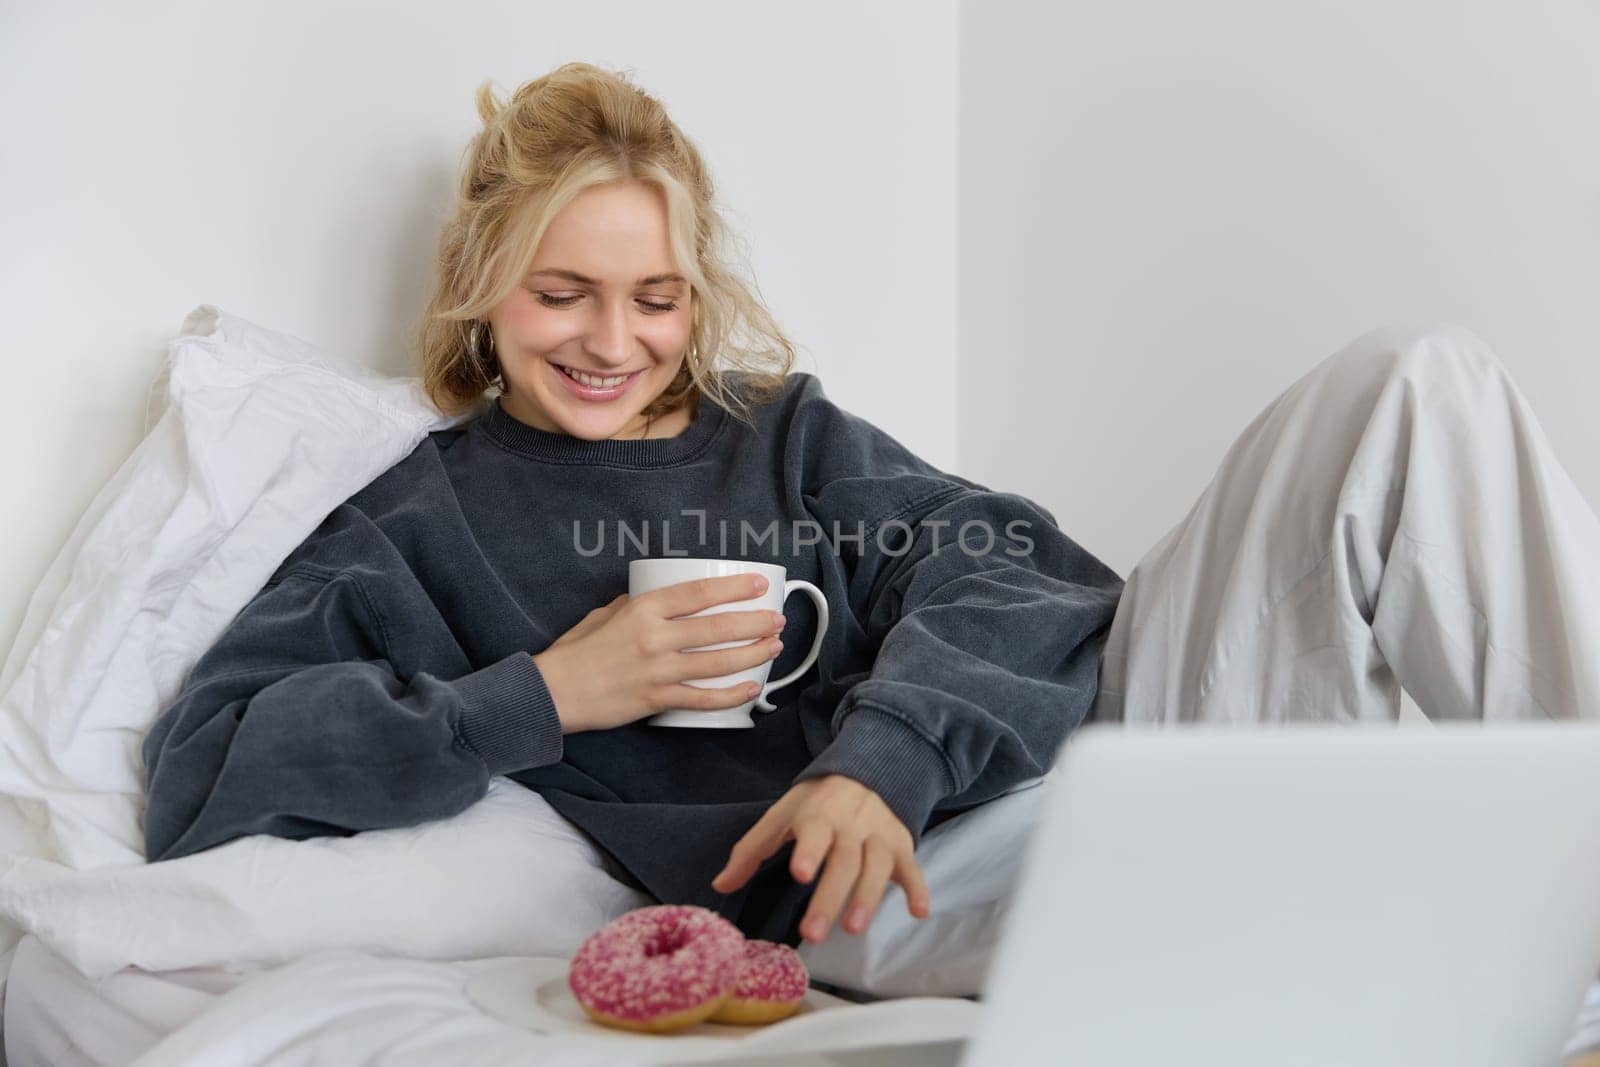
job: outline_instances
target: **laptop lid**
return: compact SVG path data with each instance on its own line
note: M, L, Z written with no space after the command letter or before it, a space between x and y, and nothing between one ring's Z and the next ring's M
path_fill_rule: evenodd
M1194 726L1145 731L1099 723L1078 728L1063 745L986 981L984 1017L961 1062L974 1067L1035 1063L1096 1065L1227 1064L1496 1067L1557 1063L1600 959L1600 723Z

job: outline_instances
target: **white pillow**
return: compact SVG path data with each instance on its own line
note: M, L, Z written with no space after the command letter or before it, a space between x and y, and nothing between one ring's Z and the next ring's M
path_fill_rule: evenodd
M202 967L238 972L286 963L323 948L351 948L377 955L442 960L518 955L571 955L591 931L652 899L606 874L593 847L537 793L497 776L484 799L456 816L408 827L297 841L255 834L176 860L75 871L37 858L18 858L0 880L4 912L88 977L100 978L132 965L153 972Z
M202 305L186 318L153 390L165 386L164 407L135 451L94 499L32 597L0 681L0 785L41 836L46 857L78 869L142 861L142 739L162 708L175 698L188 671L281 561L332 509L406 455L442 417L422 395L418 379L386 379L318 355L309 344Z

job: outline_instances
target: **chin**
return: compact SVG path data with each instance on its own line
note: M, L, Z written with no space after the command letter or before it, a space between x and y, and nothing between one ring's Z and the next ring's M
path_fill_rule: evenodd
M564 431L571 436L590 441L596 441L607 440L623 429L627 424L627 419L598 429L588 429L580 427L564 427ZM630 414L629 419L633 418Z
M593 414L586 418L561 407L548 400L543 400L543 409L550 421L565 434L587 440L594 441L607 439L621 430L637 417L640 408L602 418Z

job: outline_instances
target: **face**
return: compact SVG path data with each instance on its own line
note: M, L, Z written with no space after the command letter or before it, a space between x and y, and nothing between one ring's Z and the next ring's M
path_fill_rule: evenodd
M648 421L639 413L672 382L681 367L690 337L690 286L677 272L669 245L665 198L652 186L634 181L587 188L554 217L522 282L487 315L505 382L504 409L515 418L538 428L590 440L640 437ZM592 384L580 383L563 367L585 375ZM657 418L650 433L656 437L664 420Z

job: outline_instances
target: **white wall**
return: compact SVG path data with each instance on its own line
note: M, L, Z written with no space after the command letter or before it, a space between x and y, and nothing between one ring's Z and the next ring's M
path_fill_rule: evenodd
M204 301L394 374L408 374L409 328L422 302L438 221L476 117L471 95L481 78L494 77L503 91L574 58L626 70L658 97L707 156L764 298L802 351L799 369L817 371L838 402L867 414L940 466L955 464L956 2L752 4L738 2L537 4L475 1L457 4L93 2L58 5L32 0L0 7L0 355L11 385L0 397L0 474L11 520L0 584L0 650L10 646L30 593L90 500L140 440L147 388L185 314Z
M1600 6L1584 0L1277 3L1266 0L1044 4L1006 0L962 5L960 226L961 466L971 478L1039 498L1072 536L1123 575L1191 507L1230 444L1256 413L1310 367L1360 333L1391 320L1461 321L1491 343L1531 402L1563 463L1593 506L1600 498L1600 176Z

